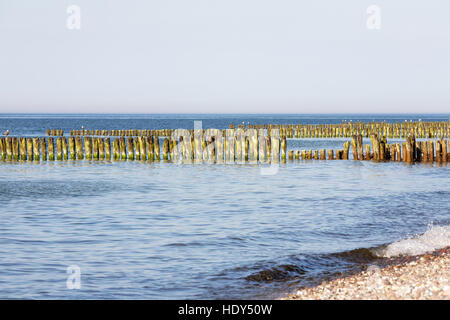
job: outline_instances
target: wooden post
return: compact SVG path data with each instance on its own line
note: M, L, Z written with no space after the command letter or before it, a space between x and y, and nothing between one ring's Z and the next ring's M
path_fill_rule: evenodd
M364 158L363 139L363 138L361 134L358 134L357 137L358 158L359 160L363 160Z
M68 138L68 145L70 157L71 160L75 160L76 158L75 138L72 136Z
M294 159L294 150L289 150L288 153L288 157L289 161L293 161Z
M140 152L140 156L141 160L146 160L146 145L145 138L144 136L140 136L139 138Z
M84 145L85 155L85 159L91 160L92 158L92 137L89 136L84 138Z
M216 129L215 132L215 150L218 163L219 163L223 162L224 158L224 154L223 137L222 130Z
M236 160L238 161L242 161L242 144L241 140L244 138L245 140L245 136L243 134L243 130L240 128L238 128L235 142L236 146Z
M369 144L366 144L365 147L365 158L363 159L367 160L371 160L371 148Z
M60 161L61 160L63 160L62 149L62 141L61 137L57 137L56 140L56 159Z
M85 159L84 158L83 146L82 141L80 136L78 136L75 138L76 154L76 158L79 160ZM49 149L49 154L50 152L50 147ZM50 142L49 140L49 144L50 146Z
M318 150L314 150L313 153L313 157L315 160L319 160L319 152ZM343 150L342 149L341 156L341 160L342 158Z
M53 137L49 137L48 140L48 160L50 161L54 161L55 159L54 141L54 139ZM28 153L30 159L30 155L33 155L32 154ZM27 143L28 145L28 140Z
M320 152L320 160L326 160L326 149L321 149ZM347 151L347 160L348 158L348 149ZM348 141L347 143L349 144Z
M442 151L441 142L438 140L436 140L435 143L436 161L437 162L442 162Z
M12 154L12 138L10 137L6 137L6 151L7 159L11 161L13 157Z
M113 140L113 145L112 149L113 155L113 160L119 160L121 155L120 150L120 138L117 138Z
M422 141L421 144L422 156L423 162L427 162L429 161L428 158L428 146L427 141Z
M0 137L0 152L1 158L2 160L6 160L7 157L6 152L6 139L4 137Z
M203 159L202 145L203 131L202 129L195 129L194 132L194 148L195 152L194 155L194 159L197 161L202 161Z
M357 146L358 146L357 140L357 136L355 135L353 135L352 140L352 148L353 160L358 160L358 150Z
M249 143L249 160L253 162L257 161L258 159L258 137L257 130L255 129L248 129L247 131Z
M156 161L160 161L160 149L159 138L158 136L154 136L154 158Z
M348 160L349 150L350 145L349 141L346 141L343 146L344 150L343 155L343 159ZM353 148L352 149L353 151Z
M20 152L20 156L21 160L27 160L26 142L26 138L25 137L21 137L20 136L19 141L20 147L19 145Z
M429 140L428 143L428 161L433 162L434 160L434 146L433 141Z
M287 147L287 142L286 137L284 134L281 138L281 157L282 161L286 161Z
M448 160L448 152L447 141L445 140L441 140L442 154L442 160L443 162L447 162Z
M12 137L12 148L13 160L18 161L19 159L19 141L17 137Z
M41 147L42 159L43 161L47 161L47 145L46 140L45 138L41 138Z
M105 156L105 145L104 138L100 137L98 139L98 150L99 158L100 160L104 160Z
M33 141L33 158L34 160L39 161L40 159L40 142L38 137L36 137L32 139Z
M66 138L62 136L61 138L62 140L62 146L63 158L64 160L68 160L68 146Z
M136 160L140 160L141 157L140 152L140 141L139 137L137 137L134 139L135 149L135 158Z
M163 160L168 160L169 158L169 140L166 138L164 138L163 143Z
M271 138L270 142L271 148L272 161L277 162L281 161L280 160L280 133L279 129L272 129L271 134Z
M134 148L134 141L133 137L128 136L127 139L128 157L129 160L133 160L135 159Z
M146 137L146 141L147 155L147 159L151 161L155 160L154 159L154 148L153 135L152 137L151 135Z
M333 149L329 149L328 152L328 160L334 160L334 151Z
M121 155L121 160L123 161L127 159L127 147L126 142L124 136L121 136L119 139L119 144Z
M266 158L266 140L264 135L264 131L263 129L259 129L258 132L258 138L257 136L258 142L258 152L257 159L261 162L265 162Z

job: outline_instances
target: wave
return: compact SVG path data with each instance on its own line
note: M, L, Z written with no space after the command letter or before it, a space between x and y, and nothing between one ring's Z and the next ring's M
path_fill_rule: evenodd
M428 253L450 246L450 225L445 226L433 225L431 223L425 233L397 241L382 247L371 250L375 256L385 258L391 258L401 256L413 256Z

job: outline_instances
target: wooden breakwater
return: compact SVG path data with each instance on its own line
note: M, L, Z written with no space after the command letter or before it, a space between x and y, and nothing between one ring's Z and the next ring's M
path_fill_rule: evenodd
M288 138L350 138L354 135L361 135L367 139L374 134L392 139L396 138L401 139L413 135L420 139L450 138L450 121L408 121L391 123L383 122L354 122L350 121L337 124L249 124L229 125L229 129L263 129L267 131L274 129L280 129L280 136L285 136ZM154 136L169 137L173 135L175 129L136 129L116 130L94 129L69 130L69 136ZM59 129L46 129L47 136L64 136L64 131ZM190 130L192 135L194 130ZM225 135L224 129L222 134Z
M386 122L354 122L350 121L337 124L248 124L246 128L262 129L279 129L282 136L285 135L289 138L348 138L354 135L361 135L367 139L372 135L384 136L390 139L397 138L405 138L412 135L418 138L424 139L443 138L450 138L450 121L417 121L388 123ZM237 126L230 124L230 128L245 128L245 124L241 124Z
M370 135L370 144L363 144L363 135L353 135L351 140L345 141L342 149L298 150L287 150L287 135L281 135L279 129L266 130L262 129L238 129L220 130L216 129L196 130L175 129L170 137L150 136L103 138L98 136L42 137L0 137L0 159L22 161L86 160L111 160L172 161L184 160L221 162L283 162L297 160L362 160L416 162L450 162L450 154L448 140L441 139L418 141L414 135L408 136L403 143L388 143L387 137L374 134Z

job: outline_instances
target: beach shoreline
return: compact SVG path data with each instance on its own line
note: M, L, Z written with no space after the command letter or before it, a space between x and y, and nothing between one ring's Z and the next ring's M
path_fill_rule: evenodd
M309 288L303 288L280 299L283 300L450 300L450 246L430 253L393 259L387 266L381 266L372 265L362 272L323 282L317 286Z

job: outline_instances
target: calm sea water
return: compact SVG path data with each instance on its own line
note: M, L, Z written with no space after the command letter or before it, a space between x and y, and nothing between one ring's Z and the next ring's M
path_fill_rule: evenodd
M299 286L313 284L335 273L357 268L362 264L376 263L376 258L366 248L379 247L426 231L430 224L446 228L450 223L450 166L444 165L311 160L281 164L276 175L261 175L260 166L252 164L187 164L134 162L70 161L30 163L0 162L0 298L79 299L138 299L275 298ZM448 120L450 115L36 115L0 114L0 130L10 129L12 135L44 135L46 128L76 129L82 127L96 129L124 129L193 128L193 120L203 120L203 128L226 128L230 123L338 123L343 120L361 121ZM288 148L341 148L343 140L325 140L299 139L288 141ZM81 289L67 289L67 267L74 265L81 269ZM431 247L445 246L449 240L447 229L432 239Z

